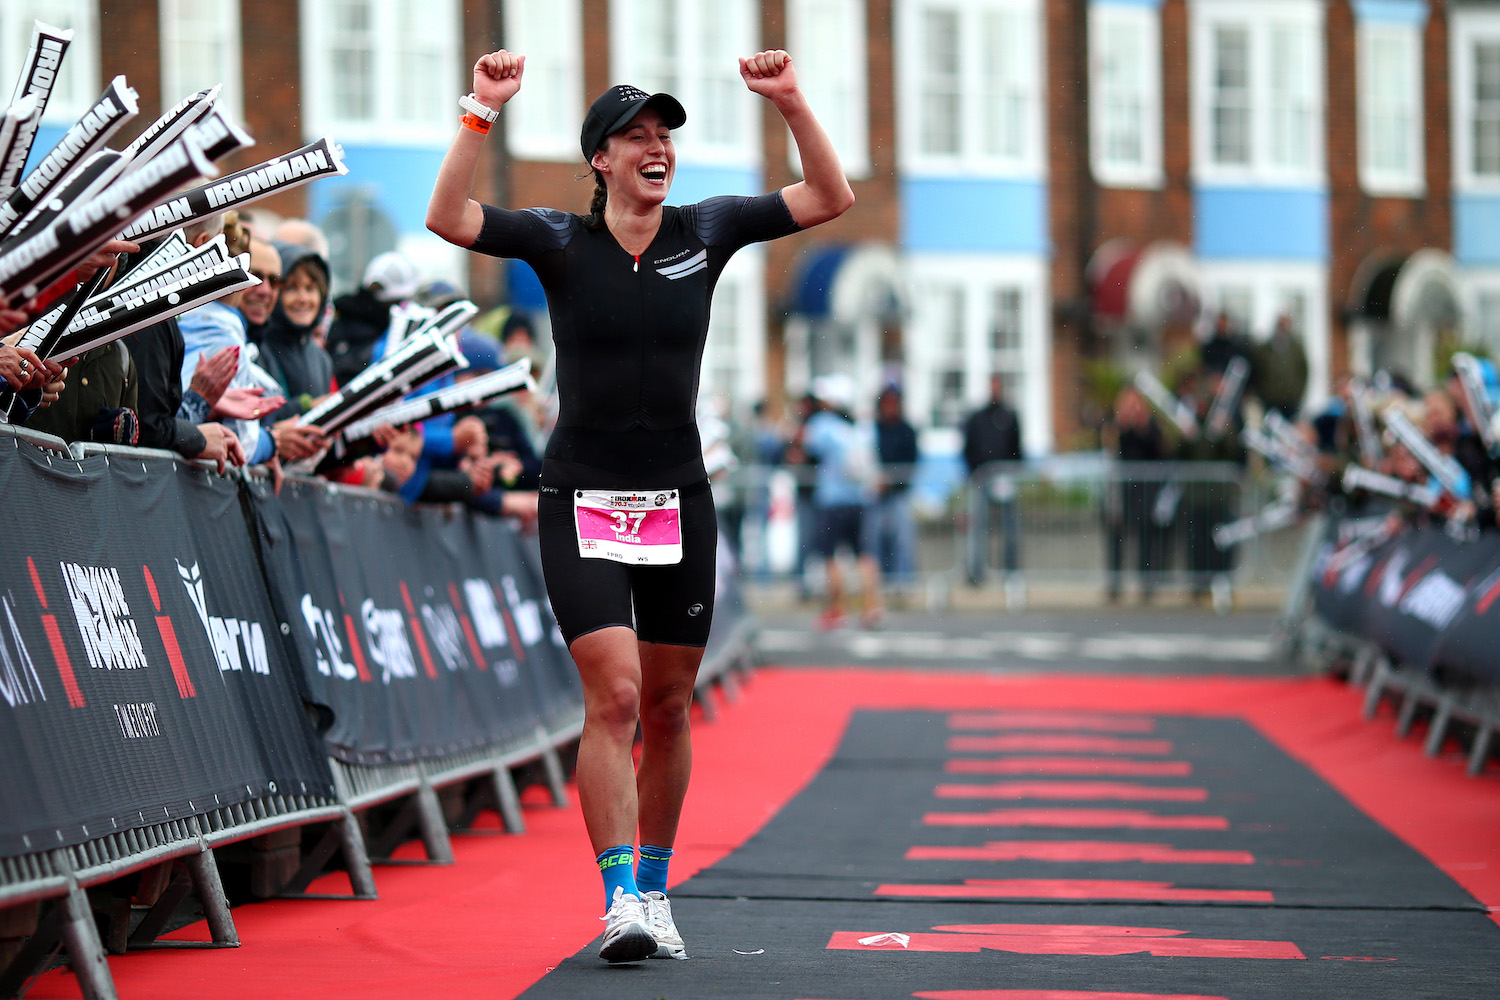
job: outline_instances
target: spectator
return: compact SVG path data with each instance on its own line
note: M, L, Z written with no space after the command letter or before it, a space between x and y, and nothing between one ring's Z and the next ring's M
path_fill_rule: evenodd
M280 255L272 245L262 240L251 238L249 245L251 274L261 282L241 292L239 307L246 321L247 335L249 342L257 345L261 344L263 331L270 320L278 298L283 275Z
M914 468L919 456L917 431L904 417L901 390L893 385L887 385L877 398L877 420L875 426L876 449L881 471L876 501L870 509L870 549L876 556L883 576L900 592L914 586L916 565L916 530L910 503L909 490Z
M976 522L972 530L977 543L969 554L968 578L971 585L979 586L983 581L990 554L992 525L998 520L1003 539L1002 564L1011 587L1019 570L1019 515L1016 503L1016 486L1013 477L1005 474L977 476L985 466L994 462L1018 462L1022 460L1022 431L1017 413L1005 402L1003 375L995 373L990 376L990 400L985 406L971 414L964 424L963 456L976 494L971 510Z
M1229 575L1233 568L1235 549L1218 549L1213 540L1214 529L1236 517L1237 486L1225 479L1221 470L1206 469L1196 473L1190 470L1182 487L1182 518L1192 594L1195 599L1212 598L1215 609L1228 611L1233 595ZM1185 435L1178 444L1177 457L1180 462L1197 464L1222 463L1244 464L1245 456L1238 421L1232 421L1228 432L1217 438L1201 434ZM1204 368L1200 373L1191 373L1184 383L1180 395L1194 409L1199 428L1203 427L1223 373Z
M375 343L387 334L392 307L417 293L418 275L415 266L402 253L391 251L375 256L366 267L361 286L357 291L340 296L334 300L335 315L328 334L328 350L332 358L334 379L345 385L369 364Z
M295 245L283 243L275 246L283 268L280 293L271 315L262 332L261 364L280 386L287 401L275 414L277 420L300 416L333 389L332 362L326 351L314 341L313 336L328 298L329 284L328 264L321 256Z
M864 522L873 494L873 483L878 473L873 446L852 419L853 385L845 375L827 375L814 380L813 395L820 406L803 427L802 447L817 463L814 492L817 550L824 560L827 577L826 607L818 618L819 628L830 629L844 624L844 584L837 553L845 548L855 556L862 581L862 624L873 628L882 618L879 567L867 544Z
M498 458L497 483L507 489L534 491L539 488L541 461L522 420L508 397L501 397L480 408L475 414L485 427L490 453ZM460 349L470 366L456 374L455 382L461 383L499 369L501 361L499 351L492 341L472 331L464 331L460 337Z
M196 400L198 405L190 414L197 419L218 418L238 436L250 465L265 463L275 455L275 438L260 424L263 416L268 419L286 400L278 393L266 397L266 375L257 376L258 369L252 363L243 314L236 308L243 293L233 293L219 300L204 304L181 315L177 321L184 340L185 363L180 374L186 404ZM201 373L214 357L227 353L234 363L226 386L212 402L199 389L203 382ZM185 233L191 245L201 246L222 230L222 215L186 228Z
M1210 336L1200 347L1200 366L1211 373L1224 373L1235 356L1244 357L1247 362L1253 362L1252 351L1247 337L1240 331L1236 329L1229 313L1221 310L1215 317L1214 326Z
M1112 604L1119 600L1123 587L1124 552L1128 542L1133 540L1142 601L1151 602L1158 577L1166 569L1168 533L1156 516L1156 505L1163 488L1163 481L1149 463L1158 463L1167 457L1166 442L1145 398L1132 386L1126 386L1116 399L1112 421L1105 429L1105 446L1125 467L1120 470L1118 481L1106 496L1105 518L1108 541L1108 598Z
M783 450L783 461L796 477L794 503L797 543L795 570L799 600L805 603L811 600L810 564L817 551L817 514L814 499L817 460L803 446L806 424L821 408L813 394L807 393L798 403L798 425Z
M1290 317L1284 313L1277 318L1275 327L1269 339L1251 348L1251 388L1267 409L1276 411L1289 421L1295 422L1307 388L1309 373L1308 360L1300 338L1292 328Z

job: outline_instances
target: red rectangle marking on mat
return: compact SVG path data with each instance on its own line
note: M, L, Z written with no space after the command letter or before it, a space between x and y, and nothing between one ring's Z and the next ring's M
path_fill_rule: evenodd
M1208 800L1208 792L1204 788L1155 786L1123 782L1053 781L1007 781L984 785L941 784L936 787L935 794L937 798L988 798L1011 799L1095 800L1174 801L1199 802Z
M1167 816L1141 810L1113 809L1052 808L1048 809L1002 809L979 813L929 813L924 816L923 824L934 826L1008 826L1027 827L1227 830L1230 826L1226 817L1205 815Z
M904 856L909 860L1003 861L1022 860L1058 862L1214 864L1248 865L1255 863L1251 852L1228 850L1182 850L1166 844L1100 841L993 841L981 846L913 846Z
M961 884L890 884L878 886L874 895L901 898L966 899L1009 899L1028 898L1087 900L1123 900L1165 902L1219 902L1274 903L1274 893L1261 890L1179 888L1174 883L1130 880L1048 879L1009 879L1001 880L967 879Z
M962 927L936 927L932 933L920 932L908 934L874 931L834 931L826 948L830 950L972 953L988 950L1019 954L1109 957L1143 953L1161 957L1294 960L1306 957L1293 942L1281 941L1188 938L1181 931L1145 928L1008 925L999 924Z
M1192 764L1186 761L1142 761L1105 757L1063 756L1019 756L988 759L961 758L946 761L945 772L956 774L1040 774L1066 776L1131 776L1184 777L1192 774Z
M1055 729L1123 733L1147 733L1155 731L1156 720L1150 717L1122 715L1048 712L994 712L982 713L966 712L949 715L948 728L965 730L1008 729L1051 730Z
M1228 1000L1224 997L1200 995L1127 993L1114 991L1023 990L964 990L920 992L913 995L913 1000Z
M949 738L947 745L949 752L1003 752L1026 751L1062 753L1087 753L1165 755L1173 753L1173 745L1169 740L1062 734L1011 734L998 736L957 736Z

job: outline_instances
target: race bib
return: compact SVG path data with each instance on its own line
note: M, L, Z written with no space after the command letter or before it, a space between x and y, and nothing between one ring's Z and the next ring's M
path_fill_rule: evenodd
M674 490L610 491L602 490L575 490L575 514L580 556L584 558L601 558L631 565L671 565L681 562L682 552L679 491Z

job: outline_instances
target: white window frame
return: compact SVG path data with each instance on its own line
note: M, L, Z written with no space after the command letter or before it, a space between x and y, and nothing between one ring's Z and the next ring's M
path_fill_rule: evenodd
M700 376L699 397L724 393L728 406L725 413L734 414L745 412L766 394L766 351L765 250L758 245L740 249L727 263L717 282ZM722 344L722 329L725 322L733 322L736 338L732 345ZM724 308L725 299L720 293L727 287L735 290L733 309ZM729 385L719 383L713 373L732 370L734 375Z
M333 105L333 73L326 56L336 38L330 23L333 6L326 2L300 4L304 133L311 136L330 135L345 143L356 142L378 145L403 145L446 146L451 140L458 118L457 96L468 89L468 79L462 72L465 60L462 48L462 8L459 0L425 0L424 15L446 39L445 49L440 53L439 79L453 81L450 89L437 88L447 98L424 109L420 118L402 119L398 113L401 79L394 67L398 55L396 41L402 35L397 26L398 6L412 0L368 0L373 11L374 67L374 113L370 119L345 119Z
M735 56L757 52L760 34L759 5L746 0L715 0L712 4L693 0L615 0L610 4L611 80L653 90L665 90L681 101L687 114L686 124L672 136L679 164L759 169L763 157L758 99L744 86ZM670 64L653 72L647 61L657 53L648 52L641 26L649 20L641 11L647 3L666 3L672 6L672 19L679 31L679 53ZM725 50L717 55L702 40L710 11L729 24L727 29L711 32ZM718 114L724 138L715 140L704 128L705 116L715 115L716 95L721 95L723 106Z
M1194 179L1207 184L1327 188L1325 136L1326 79L1324 45L1324 7L1316 0L1262 0L1254 5L1235 0L1191 0L1191 21L1193 169ZM1213 121L1214 33L1220 26L1241 26L1249 32L1249 62L1250 147L1248 165L1215 162ZM1275 36L1286 29L1298 32L1307 42L1306 111L1310 120L1302 139L1307 143L1307 163L1287 164L1276 162L1277 143L1274 110L1284 74L1277 73L1275 59L1286 51Z
M1089 8L1090 92L1088 105L1091 129L1091 163L1095 179L1105 186L1154 189L1161 188L1163 181L1162 152L1162 103L1160 14L1157 7L1094 2ZM1123 37L1127 31L1141 42L1136 78L1127 85L1140 105L1139 137L1141 157L1133 161L1110 157L1108 138L1116 124L1110 120L1111 102L1105 70L1109 41Z
M897 74L898 100L898 142L905 172L914 175L1037 179L1045 172L1045 69L1042 9L1037 0L899 0L896 15L897 65L907 69ZM958 17L960 54L957 78L959 151L953 153L931 151L923 147L923 72L927 40L924 14L930 11L952 12ZM984 18L998 14L1012 17L1019 36L1013 48L1019 59L1012 81L1018 87L1020 151L1015 155L987 153L982 145L986 130L983 109L993 103L984 100L988 71L996 67L986 56Z
M1460 275L1460 289L1464 307L1462 337L1461 343L1466 347L1481 346L1493 356L1500 356L1500 309L1490 309L1490 305L1500 305L1500 267L1467 269ZM1487 332L1484 327L1484 319L1487 315L1495 318L1493 328Z
M574 162L582 158L578 137L584 98L583 39L581 0L504 0L505 48L527 55L523 87L516 100L505 108L507 145L511 154L520 159ZM532 17L543 11L555 18L541 32Z
M833 141L846 175L854 180L870 176L868 78L868 44L864 0L787 0L788 43L801 86ZM810 6L828 7L840 21L837 29L821 33L814 31ZM788 159L793 172L800 176L801 162L796 145L788 132Z
M221 34L215 41L222 47L222 70L211 80L187 81L177 57L179 43L193 44L201 40L180 38L181 14L185 9L201 8L205 0L159 0L159 10L162 92L162 107L169 108L198 90L220 83L224 86L215 105L228 117L237 123L243 120L243 99L241 15L241 0L220 0L225 19L218 27Z
M30 46L33 21L38 20L59 28L73 28L73 36L62 62L62 72L67 86L55 85L42 121L47 124L69 126L91 108L103 89L99 67L97 1L92 0L7 0L0 7L0 88L0 100L8 105Z
M933 329L929 302L934 289L959 289L962 296L964 399L963 413L956 415L960 427L963 417L989 400L989 374L997 369L1018 374L1021 390L1007 401L1016 408L1022 424L1024 453L1030 458L1050 453L1053 446L1051 311L1048 261L1033 255L947 254L912 254L908 259L912 296L912 313L906 329L907 361L906 399L908 412L928 424L935 408L935 378L948 353L946 331ZM1017 349L994 352L991 340L999 292L1010 288L1020 292L1021 342Z
M1244 332L1256 343L1269 337L1286 302L1293 296L1301 299L1304 311L1299 332L1308 361L1308 387L1303 400L1305 406L1319 406L1328 400L1331 380L1331 336L1329 322L1328 275L1326 266L1320 263L1302 264L1249 259L1245 260L1200 260L1198 264L1204 308L1204 322L1211 327L1226 289L1240 294L1248 293L1250 306L1249 326Z
M1453 5L1449 11L1450 64L1453 164L1453 180L1456 188L1466 192L1485 193L1500 193L1500 172L1480 174L1473 169L1474 146L1472 132L1474 109L1473 91L1475 80L1474 44L1478 42L1500 43L1500 11Z
M1356 33L1358 96L1359 165L1361 186L1368 194L1392 196L1419 196L1425 193L1425 169L1423 79L1424 65L1421 26L1413 24L1365 21L1358 24ZM1400 57L1409 76L1403 99L1407 116L1402 143L1412 156L1405 170L1383 167L1375 163L1373 119L1378 110L1389 115L1403 109L1376 109L1375 96L1377 81L1389 79L1389 68L1374 64L1376 43L1393 43L1403 47Z

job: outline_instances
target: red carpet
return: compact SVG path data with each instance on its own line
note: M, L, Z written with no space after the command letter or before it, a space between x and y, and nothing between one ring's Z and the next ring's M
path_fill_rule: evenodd
M1364 812L1411 845L1495 912L1500 900L1500 788L1494 777L1468 779L1457 756L1434 760L1423 757L1418 740L1395 741L1389 717L1367 723L1359 717L1360 693L1324 679L1149 679L1106 677L994 677L879 671L762 669L714 724L695 727L695 777L673 864L673 884L716 862L748 838L819 771L836 747L850 712L857 708L1058 714L1058 724L1085 729L1088 721L1064 713L1125 712L1240 717L1329 782ZM234 912L243 946L238 950L134 954L110 960L122 1000L213 995L218 1000L357 996L365 1000L415 997L512 998L597 935L600 889L577 808L560 810L532 803L525 836L463 836L455 839L456 865L379 868L376 874L381 899L374 902L277 901L243 907ZM57 972L34 986L32 997L78 997L72 977ZM1089 747L1048 747L1049 752L1087 755ZM977 714L968 719L978 740L987 720ZM1151 810L1122 806L1117 812L1147 815ZM207 936L195 927L183 936Z

